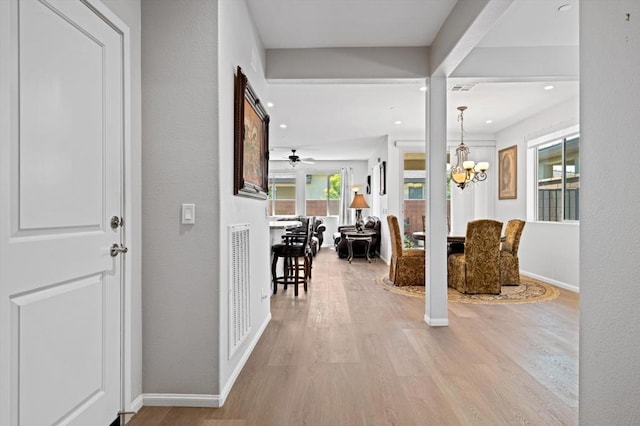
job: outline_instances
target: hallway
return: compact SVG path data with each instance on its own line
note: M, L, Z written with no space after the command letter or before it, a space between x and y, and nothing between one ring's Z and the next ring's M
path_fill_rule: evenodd
M222 408L144 407L128 425L194 426L231 425L358 425L381 424L412 425L508 425L519 424L542 425L578 424L578 295L564 290L554 301L529 304L495 305L449 304L449 327L431 328L424 323L424 300L387 292L375 284L375 278L387 273L387 266L379 259L370 264L355 258L352 264L338 258L332 249L325 247L316 256L309 292L294 299L293 289L279 290L271 299L272 319L241 373Z

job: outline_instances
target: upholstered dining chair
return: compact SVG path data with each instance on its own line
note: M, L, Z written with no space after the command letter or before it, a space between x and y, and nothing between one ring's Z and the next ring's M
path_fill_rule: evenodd
M500 294L501 290L499 278L499 256L502 222L486 219L469 222L467 225L464 252L448 255L448 286L466 294Z
M407 249L403 247L403 242L397 217L393 215L388 215L387 218L391 239L392 254L389 275L389 279L393 282L395 286L405 286L412 285L421 286L425 285L425 253L424 249L412 248Z
M500 272L500 285L517 285L520 283L518 249L521 237L525 225L525 221L513 219L507 223L505 230L505 240L501 243L499 268Z

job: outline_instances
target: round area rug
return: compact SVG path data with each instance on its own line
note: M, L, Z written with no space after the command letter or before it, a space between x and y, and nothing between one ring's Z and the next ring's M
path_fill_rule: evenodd
M520 285L514 286L502 286L500 295L483 294L475 294L471 295L463 294L452 288L448 288L448 302L479 304L531 303L552 300L558 297L559 291L556 287L541 281L525 276L521 276L521 281ZM399 294L415 297L424 297L424 286L409 286L397 287L385 276L376 278L375 283L387 291Z

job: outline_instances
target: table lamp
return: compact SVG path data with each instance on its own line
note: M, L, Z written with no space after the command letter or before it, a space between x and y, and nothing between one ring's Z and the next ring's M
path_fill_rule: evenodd
M354 197L350 206L348 207L356 209L356 231L362 231L364 223L362 216L362 209L371 207L367 203L365 199L363 194L358 194L359 187L354 187L354 193L355 191Z

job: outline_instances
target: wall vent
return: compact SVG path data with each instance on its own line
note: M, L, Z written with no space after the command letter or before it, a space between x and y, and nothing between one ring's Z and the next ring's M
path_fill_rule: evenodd
M251 287L250 282L250 225L246 224L229 226L230 277L228 310L229 314L229 360L248 335L251 329L250 291Z

